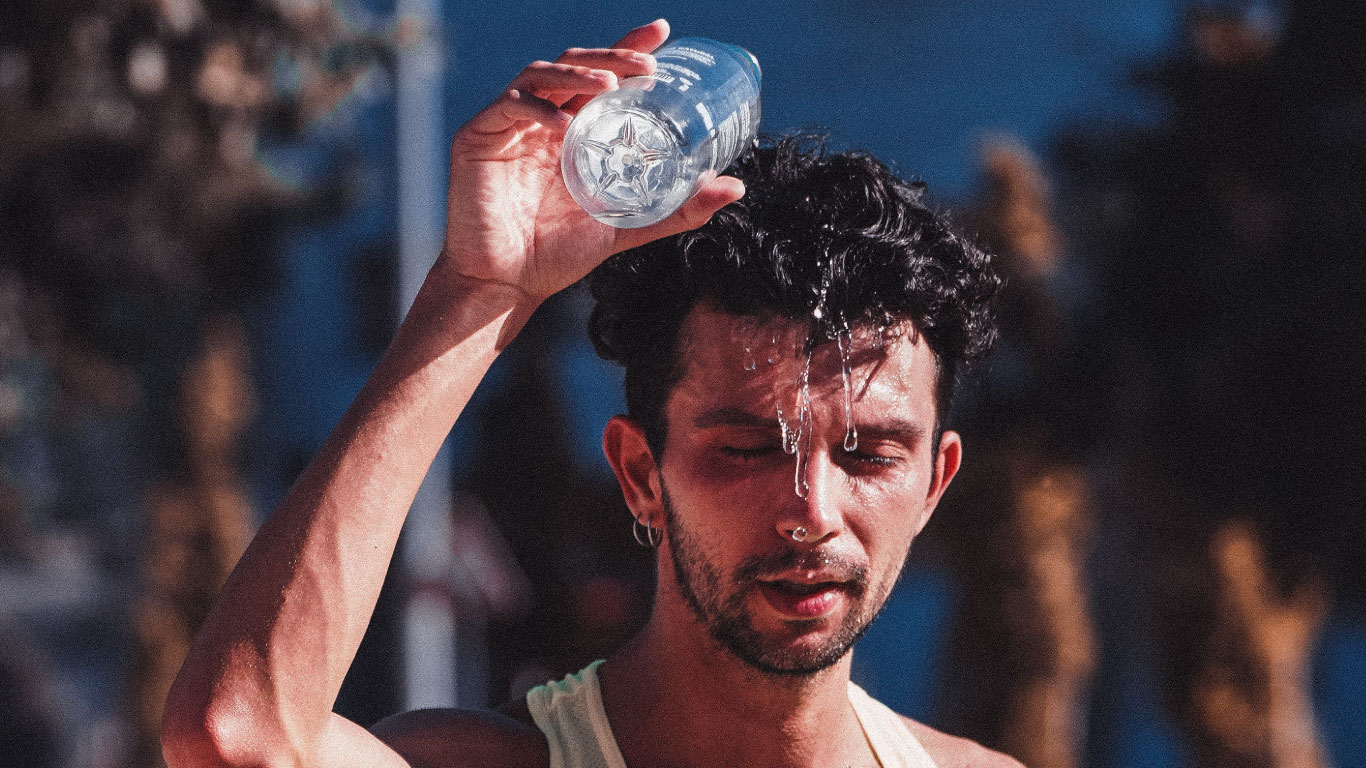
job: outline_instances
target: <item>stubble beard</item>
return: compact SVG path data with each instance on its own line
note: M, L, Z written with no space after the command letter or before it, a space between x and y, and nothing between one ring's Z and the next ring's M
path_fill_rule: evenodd
M891 591L889 586L871 595L866 567L830 558L818 552L789 549L778 555L750 557L738 565L728 585L717 567L706 556L698 539L682 524L666 490L661 494L666 512L667 541L677 584L684 600L714 640L741 661L767 676L789 679L810 677L832 666L844 658L872 624ZM845 569L849 580L845 588L850 605L837 630L818 646L792 647L759 631L754 625L747 603L750 595L759 586L755 576L799 568L830 566ZM816 630L825 619L791 622L792 628Z

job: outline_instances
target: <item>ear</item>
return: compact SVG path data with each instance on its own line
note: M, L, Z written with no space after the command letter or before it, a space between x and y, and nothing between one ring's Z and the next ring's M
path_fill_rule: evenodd
M662 494L658 466L645 438L642 426L626 416L618 415L611 418L605 426L603 434L603 447L604 453L616 476L624 498L633 515L642 523L662 527Z
M959 434L951 430L945 430L941 436L939 447L935 459L935 472L927 494L920 524L921 529L926 524L961 465L962 453L962 440Z

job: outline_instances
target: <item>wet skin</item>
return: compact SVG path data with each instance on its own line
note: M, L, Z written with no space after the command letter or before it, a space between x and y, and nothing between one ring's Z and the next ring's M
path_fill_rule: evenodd
M767 352L734 333L736 318L702 307L694 309L680 333L685 370L666 403L668 433L661 456L651 455L638 424L616 416L604 431L604 447L634 515L664 530L654 610L644 631L599 667L604 710L627 765L870 765L875 759L849 704L847 646L888 597L909 549L958 467L962 444L952 431L934 445L936 365L932 352L912 333L875 350L867 333L854 337L850 382L858 448L846 452L845 396L839 351L834 341L817 349L811 361L811 434L805 468L809 491L801 498L794 487L795 458L782 449L777 409L794 414L802 360L790 354L801 328L790 328L779 346L790 351L767 364ZM467 714L409 714L385 726L385 738L406 754L432 757L431 764L547 765L548 747L521 698L504 708L505 718L476 720ZM1020 768L1018 763L970 742L903 720L938 764ZM807 540L796 543L789 534L799 525L807 530Z
M666 404L668 433L657 471L659 514L667 531L660 570L661 601L681 600L715 641L755 669L770 675L807 675L840 661L886 600L902 568L914 536L920 532L958 465L961 449L958 435L947 431L936 447L936 359L923 339L907 329L878 349L869 333L855 334L850 357L849 391L858 438L855 450L845 450L848 428L841 350L833 341L817 348L810 360L810 429L800 440L806 493L800 497L794 475L798 459L783 450L779 411L793 424L801 395L798 383L806 358L793 352L806 328L784 323L774 364L736 318L703 306L694 309L680 333L684 374ZM759 345L767 345L772 325L761 330ZM805 541L793 541L792 530L805 528Z

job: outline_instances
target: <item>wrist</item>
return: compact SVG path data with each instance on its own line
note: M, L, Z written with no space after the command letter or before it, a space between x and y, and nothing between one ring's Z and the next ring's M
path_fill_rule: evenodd
M528 318L546 298L537 295L518 285L509 282L465 274L443 258L432 267L409 311L409 315L434 316L445 324L462 317L482 324L503 316Z
M399 361L405 370L413 365L437 360L458 347L466 350L464 354L471 363L483 357L488 364L515 337L541 302L519 287L501 282L470 277L444 267L440 261L429 273L413 302L385 356Z
M500 313L512 309L534 311L546 298L512 282L471 274L461 268L443 253L430 270L419 293L419 298L425 298L438 303L459 303Z

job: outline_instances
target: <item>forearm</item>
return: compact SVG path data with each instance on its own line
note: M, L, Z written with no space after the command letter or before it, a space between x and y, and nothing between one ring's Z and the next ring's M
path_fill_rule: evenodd
M647 228L618 230L596 221L580 210L559 181L559 157L569 109L627 77L651 73L655 62L646 54L667 39L668 27L661 20L629 31L612 49L570 48L554 63L537 62L525 68L502 95L463 126L453 139L445 248L390 349L317 458L248 548L197 640L171 694L163 734L171 764L287 765L317 763L321 743L368 766L377 764L351 747L376 745L346 728L329 730L332 704L366 628L408 509L437 450L490 365L543 297L574 283L614 252L697 226L744 192L740 182L724 177L712 181L669 218Z
M1269 749L1275 768L1326 768L1327 764L1318 736L1307 676L1302 670L1272 670L1268 692L1268 723Z
M278 510L267 520L238 565L210 615L172 691L168 707L167 733L182 737L200 730L219 752L240 750L244 763L274 762L256 752L288 750L304 761L327 725L333 703L367 626L408 509L438 448L489 366L535 307L523 294L504 287L478 284L434 272L385 356L314 462L307 468Z

